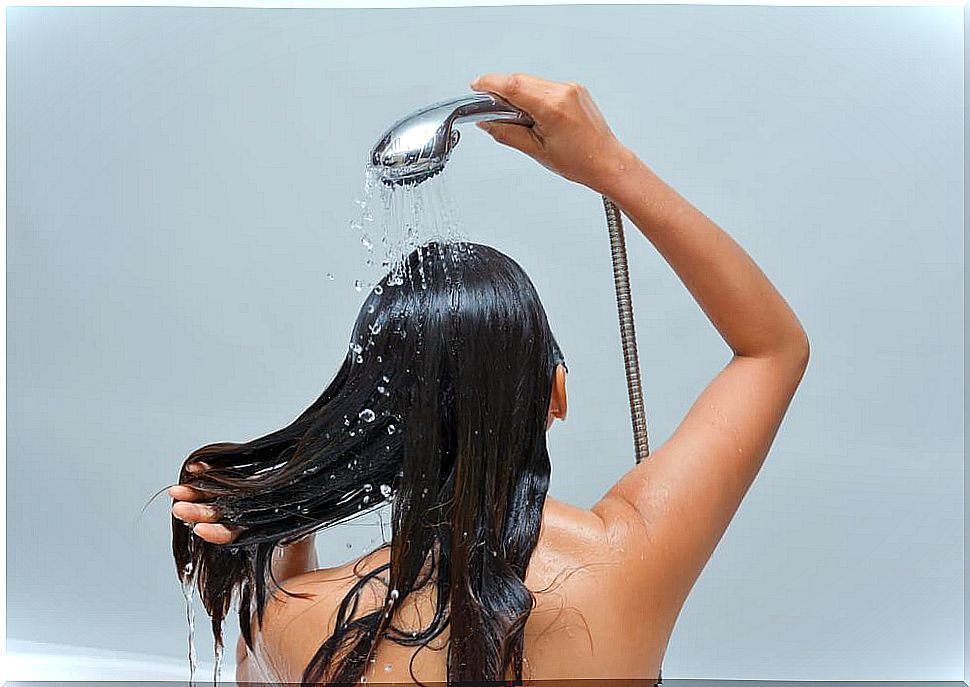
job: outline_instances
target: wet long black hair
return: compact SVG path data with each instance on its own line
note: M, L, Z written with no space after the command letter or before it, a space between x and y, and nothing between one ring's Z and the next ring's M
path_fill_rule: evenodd
M434 241L416 249L369 293L355 322L346 359L319 398L287 427L245 443L216 443L194 450L185 460L178 481L205 491L222 515L221 523L245 528L232 545L216 545L198 538L182 521L172 518L174 559L182 584L196 584L218 645L222 646L222 624L234 597L238 598L241 635L252 650L252 607L261 623L269 586L280 587L271 574L272 550L392 500L391 561L362 576L342 601L334 634L325 640L304 670L301 684L358 682L382 638L409 646L425 645L448 628L448 684L481 681L522 680L524 627L536 600L523 581L537 540L550 474L546 422L556 365L564 362L533 284L517 262L488 245ZM431 622L416 632L395 628L395 611L410 594L429 583L436 586L437 607ZM389 571L385 607L358 616L356 596L376 575ZM185 466L200 460L212 467L202 473L189 473Z

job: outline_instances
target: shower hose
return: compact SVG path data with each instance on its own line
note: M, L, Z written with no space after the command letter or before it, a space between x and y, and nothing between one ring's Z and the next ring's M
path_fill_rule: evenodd
M620 211L612 200L603 195L603 199L609 234L620 335L632 424L636 464L638 464L649 456L648 435L644 408L632 302L626 248Z

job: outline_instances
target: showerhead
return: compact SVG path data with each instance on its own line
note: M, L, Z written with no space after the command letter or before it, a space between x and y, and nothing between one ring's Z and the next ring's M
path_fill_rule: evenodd
M440 172L460 139L459 131L455 127L458 123L489 120L530 126L534 123L531 117L493 93L476 93L434 103L399 120L391 126L372 150L369 163L377 170L382 182L389 185L417 185Z

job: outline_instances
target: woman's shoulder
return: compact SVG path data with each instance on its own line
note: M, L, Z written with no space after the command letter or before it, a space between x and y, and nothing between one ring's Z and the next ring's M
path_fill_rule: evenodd
M373 553L345 564L329 568L322 568L280 580L280 588L274 590L267 598L261 623L256 621L255 614L252 622L255 656L249 653L249 658L255 658L262 666L268 666L276 679L284 683L299 682L307 662L319 648L321 641L332 634L335 628L340 602L359 577L362 562L372 562Z

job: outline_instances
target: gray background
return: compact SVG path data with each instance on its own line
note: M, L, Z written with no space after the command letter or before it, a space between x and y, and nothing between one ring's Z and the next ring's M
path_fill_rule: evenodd
M366 152L389 123L417 106L462 93L478 73L522 71L586 84L619 137L651 167L739 241L792 305L812 339L813 360L762 472L686 603L668 648L665 678L960 680L964 672L963 364L963 8L799 8L688 6L562 6L385 10L291 10L148 8L8 8L8 415L8 637L184 657L184 607L170 555L167 496L138 513L150 496L172 480L184 455L206 442L250 439L287 424L314 399L338 367L361 296L349 285L363 270L362 248L348 226ZM599 197L469 127L447 178L468 235L513 255L533 277L570 364L570 416L551 435L554 497L589 507L633 462L603 213ZM730 352L666 263L627 221L651 444L659 447ZM340 528L319 537L324 565L358 554L381 533L370 525ZM199 609L199 651L208 656L208 632Z

